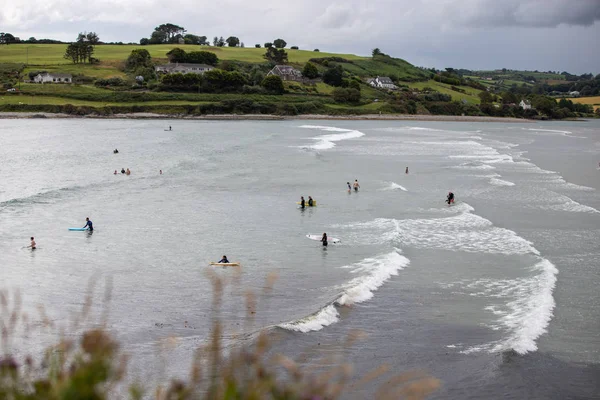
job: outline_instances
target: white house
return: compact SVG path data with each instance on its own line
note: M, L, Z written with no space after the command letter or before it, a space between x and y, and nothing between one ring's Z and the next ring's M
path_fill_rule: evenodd
M397 87L392 81L389 77L378 77L368 80L367 83L373 87L386 89L393 90L397 89Z
M163 73L167 74L174 73L190 73L203 74L203 73L214 69L214 67L209 65L204 64L182 63L174 63L170 64L159 65L155 66L155 71L158 73Z
M267 76L273 75L277 75L283 80L302 81L302 72L290 66L284 65L276 65L272 70L268 72Z
M578 97L580 96L580 92L578 91L573 91L569 92L569 95L572 97Z
M531 102L528 100L521 100L521 103L520 101L519 105L522 109L527 110L532 108Z
M72 74L50 73L45 73L41 73L35 76L33 80L36 83L72 83Z

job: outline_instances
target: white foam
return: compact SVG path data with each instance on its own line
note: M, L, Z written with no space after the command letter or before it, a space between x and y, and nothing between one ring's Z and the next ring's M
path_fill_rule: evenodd
M339 314L334 304L330 304L320 310L316 313L300 319L286 323L278 325L280 328L305 333L312 331L317 331L338 321L339 319Z
M515 184L515 183L508 181L496 178L497 177L493 177L490 179L490 183L497 186L514 186Z
M537 350L536 339L544 333L552 317L555 303L552 293L556 283L556 276L559 272L554 265L546 259L541 258L532 268L533 276L517 279L495 280L480 280L467 285L470 288L480 289L480 291L470 294L476 296L484 296L489 298L510 299L507 303L490 305L484 308L497 317L495 324L489 327L495 330L504 330L509 334L503 339L490 343L472 347L462 352L469 353L480 351L500 352L508 350L513 350L520 354Z
M394 190L399 190L406 191L408 190L404 187L394 182L389 182L388 186L387 186L381 190L387 191Z
M561 134L566 135L573 133L571 131L557 130L546 129L534 128L530 128L527 130L532 131L545 132Z
M367 258L355 264L340 268L351 269L350 273L358 276L342 286L343 293L332 303L326 306L317 312L307 317L279 325L279 327L289 330L304 332L317 331L338 321L340 316L335 306L341 306L350 305L363 302L370 299L374 296L374 292L393 275L397 275L399 271L407 266L410 261L396 251L371 258Z
M461 164L457 166L453 166L452 168L462 169L483 170L492 170L497 168L491 165L478 162L467 162Z
M301 146L304 148L318 150L326 150L335 147L335 142L344 140L357 138L361 137L365 135L364 133L357 130L352 130L348 129L324 126L312 125L302 125L301 128L314 129L322 130L323 131L339 132L341 133L318 136L313 138L317 143L313 145L307 146Z
M600 211L592 207L581 204L577 202L566 196L559 195L555 195L552 199L558 203L542 206L540 208L558 211L575 212L580 212L599 213Z

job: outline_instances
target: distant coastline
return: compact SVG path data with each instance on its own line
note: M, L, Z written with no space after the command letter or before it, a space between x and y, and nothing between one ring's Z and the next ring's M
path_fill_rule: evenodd
M0 119L33 119L38 118L61 119L151 119L172 120L176 119L189 120L221 120L225 121L240 120L258 120L262 121L277 120L363 120L402 121L436 121L459 122L493 122L516 123L535 123L535 120L506 117L474 116L430 115L392 114L336 115L307 114L299 115L247 114L220 114L198 115L166 115L155 113L141 113L113 114L108 116L98 115L75 115L56 113L16 112L0 112Z

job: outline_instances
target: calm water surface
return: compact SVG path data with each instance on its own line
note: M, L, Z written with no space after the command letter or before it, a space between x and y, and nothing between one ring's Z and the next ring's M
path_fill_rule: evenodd
M87 293L93 293L94 307L83 327L99 323L108 309L108 325L131 356L131 374L156 383L170 376L186 376L193 349L205 342L213 307L210 272L232 281L225 289L221 315L233 343L265 327L277 338L276 351L303 358L309 366L324 355L343 351L358 375L387 362L395 372L421 368L444 381L434 398L600 398L600 301L597 289L600 273L600 125L599 121L525 124L375 121L325 121L246 122L86 120L5 120L0 128L0 289L20 290L33 327L14 341L15 353L40 352L56 335L44 327L36 307L41 304L57 327L67 326L82 306ZM246 292L261 294L253 322L247 322ZM369 336L348 350L342 346L347 334L358 328ZM243 265L238 270L209 267L224 254ZM342 241L325 248L305 235L325 233ZM348 394L346 398L372 398L380 381ZM301 195L315 197L319 206L301 211L296 204ZM87 216L94 222L94 233L67 231L84 224ZM359 179L360 192L348 194L345 182ZM165 351L163 339L176 335L180 340ZM450 189L458 200L450 208L444 201ZM266 277L276 274L275 288L267 291ZM36 236L37 251L26 250L30 236ZM112 173L129 167L131 176ZM108 284L111 301L102 300Z

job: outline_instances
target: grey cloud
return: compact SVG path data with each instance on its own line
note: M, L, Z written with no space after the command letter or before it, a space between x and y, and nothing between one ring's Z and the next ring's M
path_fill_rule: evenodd
M470 0L461 2L454 1L446 3L443 8L447 16L456 24L481 28L490 27L502 27L519 26L532 28L537 27L556 27L562 24L576 26L589 26L600 20L600 0L594 0L500 0Z

